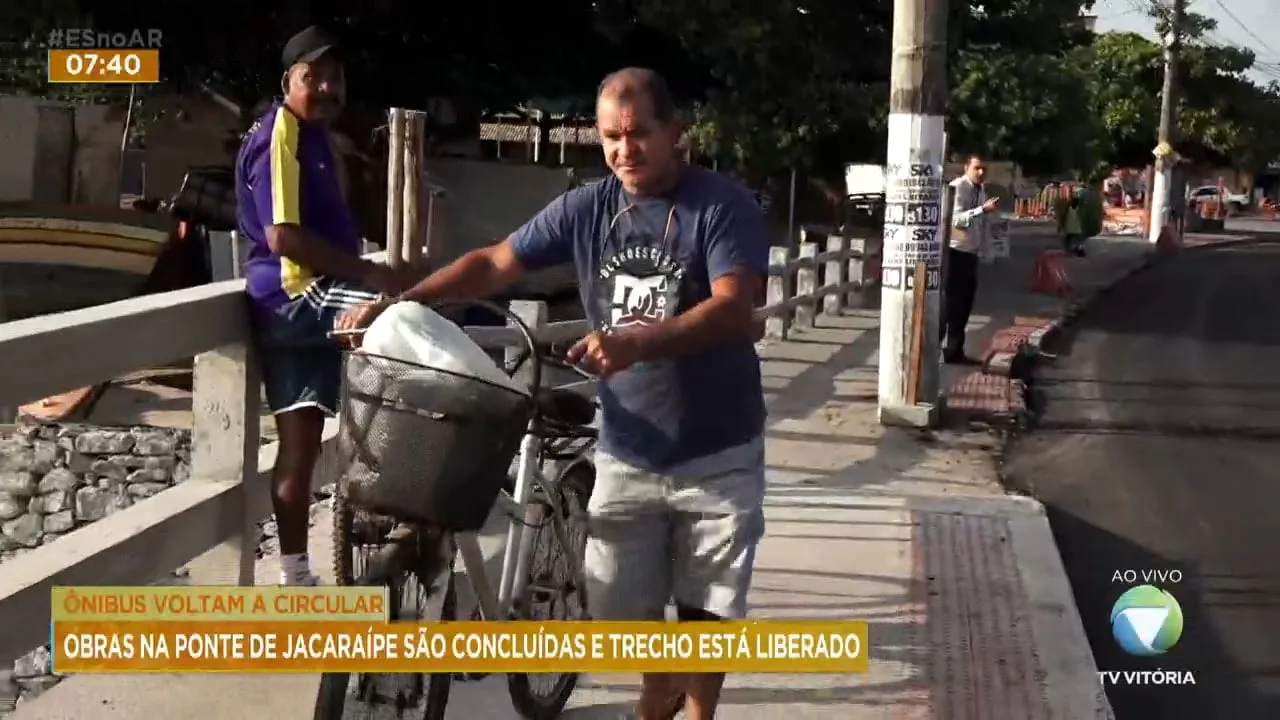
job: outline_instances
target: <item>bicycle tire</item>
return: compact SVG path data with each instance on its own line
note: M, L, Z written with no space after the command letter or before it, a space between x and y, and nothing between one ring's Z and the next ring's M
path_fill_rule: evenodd
M332 524L331 529L332 551L332 565L336 584L340 586L353 586L355 580L352 536L354 521L354 511L346 501L339 489L332 497Z
M352 535L354 512L338 492L333 498L333 557L335 578L339 586L373 585L384 585L386 572L404 549L403 543L390 543L384 546L371 558L370 567L357 578L353 578L355 546ZM347 701L351 682L351 673L335 673L322 673L313 720L341 720L345 717ZM371 562L376 558L378 563Z
M339 493L333 497L333 561L336 580L341 586L389 586L392 590L392 613L396 615L401 599L400 594L406 585L400 576L413 575L422 583L434 582L435 578L426 578L429 563L421 551L423 539L417 529L411 529L408 534L388 535L378 549L366 558L366 568L355 578L357 550L368 545L354 536L355 511ZM315 720L342 720L345 716L352 677L352 673L324 673L317 696ZM422 702L424 720L443 720L452 676L416 674L408 697ZM445 594L441 614L456 613L456 591L453 578L453 560L451 556L446 565ZM378 674L362 674L358 676L356 697L362 700L366 692L378 692L373 687ZM410 707L399 704L406 697L398 693L395 697L397 707L396 718ZM368 703L375 708L379 703ZM416 607L421 608L420 602L415 602Z
M338 489L332 497L332 563L336 584L349 587L354 585L354 548L352 543L353 511ZM317 698L314 720L342 720L345 714L347 697L351 679L350 673L324 673L321 677Z
M560 716L576 687L579 677L578 673L561 673L553 686L554 690L543 697L534 692L528 674L513 674L507 676L509 693L513 706L519 715L527 720L553 720ZM585 516L587 502L594 484L594 468L586 463L573 463L563 470L556 485L560 488L563 514L552 522L568 522L572 519ZM585 587L578 587L574 591L585 614L587 603ZM573 552L582 558L582 548L561 548L564 553ZM553 543L560 543L553 533L550 537Z

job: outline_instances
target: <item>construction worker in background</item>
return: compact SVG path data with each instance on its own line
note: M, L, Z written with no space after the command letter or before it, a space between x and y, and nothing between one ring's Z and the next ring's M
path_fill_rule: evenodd
M1085 240L1080 213L1083 189L1077 187L1069 197L1067 207L1058 229L1064 251L1080 257L1085 257L1084 244Z

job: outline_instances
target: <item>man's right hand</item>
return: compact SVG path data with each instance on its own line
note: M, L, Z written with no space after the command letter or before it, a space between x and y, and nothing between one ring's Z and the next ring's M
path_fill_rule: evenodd
M335 320L334 331L349 331L366 329L374 320L395 301L387 299L352 307L345 310ZM338 335L340 341L344 342L353 348L357 348L361 345L363 334L359 333Z
M988 213L995 211L998 207L1000 198L996 197L997 198L991 198L985 201L982 206L983 210Z

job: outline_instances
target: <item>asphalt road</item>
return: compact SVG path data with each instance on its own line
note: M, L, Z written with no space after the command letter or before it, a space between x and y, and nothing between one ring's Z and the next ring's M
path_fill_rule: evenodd
M1093 305L1059 346L1057 359L1041 367L1034 386L1043 412L1038 427L1013 445L1005 469L1008 483L1045 503L1100 670L1189 670L1195 685L1106 685L1118 718L1246 720L1280 717L1280 242L1189 251L1130 278ZM1116 572L1155 572L1182 606L1186 626L1181 641L1162 657L1140 658L1127 656L1110 636L1110 606L1131 583L1113 580Z

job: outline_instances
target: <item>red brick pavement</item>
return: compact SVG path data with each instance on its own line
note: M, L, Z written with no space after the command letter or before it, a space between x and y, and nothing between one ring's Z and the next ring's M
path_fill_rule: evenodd
M1007 376L1012 356L1018 353L1035 331L1051 324L1052 318L1016 316L1013 325L998 330L993 336L983 357L983 368L961 376L950 388L947 400L947 411L953 418L996 420L1013 419L1025 409L1022 381Z

